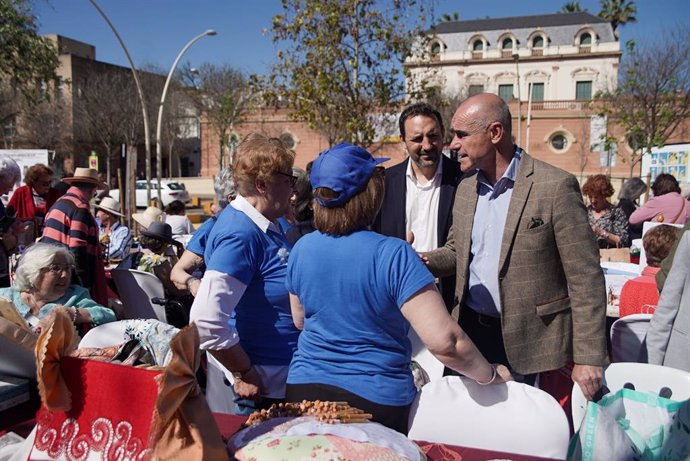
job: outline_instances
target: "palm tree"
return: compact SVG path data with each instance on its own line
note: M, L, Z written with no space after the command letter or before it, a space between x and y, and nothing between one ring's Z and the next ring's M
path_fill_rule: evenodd
M567 3L562 6L560 11L558 11L562 13L566 13L581 12L586 11L586 9L583 10L581 6L579 1L572 1Z
M453 12L452 14L446 13L443 14L441 18L441 22L448 22L459 21L459 13L457 12Z
M637 9L634 0L601 0L601 10L598 15L611 23L616 39L619 39L619 27L630 22L635 22L638 20L635 16Z

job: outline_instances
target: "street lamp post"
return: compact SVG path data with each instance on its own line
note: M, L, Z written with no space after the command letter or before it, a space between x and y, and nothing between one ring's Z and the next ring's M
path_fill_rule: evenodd
M150 155L151 151L150 146L150 135L148 121L148 116L142 88L136 68L124 43L118 32L105 13L94 0L89 0L105 20L115 35L123 50L130 65L133 75L142 107L143 119L145 135L146 163L147 193L147 201L150 201ZM132 195L134 195L133 189L136 181L134 179L127 184L131 183L128 204L136 207L136 201L131 202ZM132 160L136 169L137 163L137 156Z
M519 60L519 54L517 51L511 55L515 61L517 77L517 88L518 110L518 129L517 146L521 145L521 96L520 85Z
M162 155L161 136L162 120L165 101L170 82L177 65L185 52L197 41L206 36L212 36L217 34L216 30L209 29L190 40L181 50L177 56L170 69L165 82L159 105L156 134L156 153L157 179L158 205L162 206L161 193L162 167ZM169 168L173 167L169 164Z

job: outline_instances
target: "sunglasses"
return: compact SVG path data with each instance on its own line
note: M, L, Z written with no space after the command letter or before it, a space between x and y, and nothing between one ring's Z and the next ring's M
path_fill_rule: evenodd
M286 177L290 179L290 183L292 187L295 187L297 180L298 182L298 177L295 176L291 174L285 173L278 171L276 173Z

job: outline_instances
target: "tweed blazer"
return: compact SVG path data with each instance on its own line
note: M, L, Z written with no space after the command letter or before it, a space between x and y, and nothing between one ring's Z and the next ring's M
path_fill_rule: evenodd
M572 360L577 364L603 366L607 361L605 330L606 300L605 282L599 262L599 253L595 238L588 223L588 217L577 180L571 174L533 158L523 152L513 190L501 244L498 275L502 308L501 323L505 347L510 366L519 373L527 374L557 369ZM471 248L471 235L479 188L476 173L463 180L458 188L453 213L453 226L447 243L443 248L427 253L430 271L440 276L456 270L456 291L458 300L462 300L467 288ZM462 315L456 305L454 316Z
M387 169L385 179L385 190L381 209L371 229L383 235L406 239L406 174L409 158L403 162ZM452 222L452 213L456 190L462 176L459 163L445 156L442 160L442 170L439 197L437 229L437 237L438 245L442 246L446 243ZM455 274L440 279L439 289L446 305L449 310L455 305Z
M667 278L656 309L651 321L646 340L648 362L680 369L690 372L690 232L684 232L678 244L673 264Z

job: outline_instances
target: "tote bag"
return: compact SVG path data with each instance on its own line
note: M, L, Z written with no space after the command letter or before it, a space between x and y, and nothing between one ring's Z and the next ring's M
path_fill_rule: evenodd
M679 402L660 397L651 392L641 392L624 388L612 394L606 395L598 402L589 401L581 427L571 441L568 452L568 460L606 460L610 461L639 460L643 461L662 460L682 460L690 457L690 400Z

